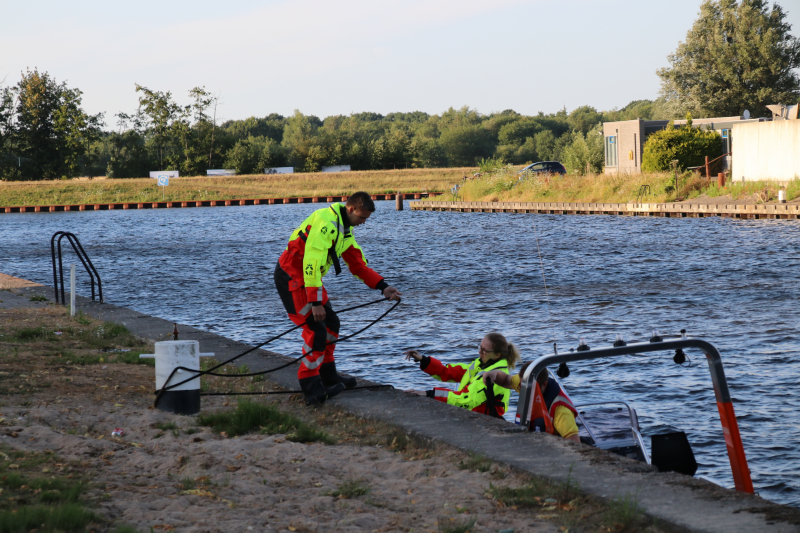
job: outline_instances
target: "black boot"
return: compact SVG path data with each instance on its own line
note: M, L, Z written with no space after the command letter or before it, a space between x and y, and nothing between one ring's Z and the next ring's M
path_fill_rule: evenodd
M356 388L357 382L356 378L343 376L337 373L336 369L335 362L321 364L320 369L320 376L322 380L322 384L328 387L341 383L348 389Z
M300 387L304 394L305 401L307 405L320 405L324 403L326 399L332 398L345 390L344 384L337 384L331 387L324 386L319 376L312 376L314 377L304 378L299 380Z

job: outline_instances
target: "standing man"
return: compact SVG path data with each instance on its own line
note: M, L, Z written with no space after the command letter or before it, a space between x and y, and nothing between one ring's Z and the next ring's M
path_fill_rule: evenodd
M302 325L303 355L298 373L299 382L307 404L319 404L345 390L356 387L356 378L342 376L337 373L333 354L336 345L327 343L339 339L340 321L329 300L321 280L333 265L337 276L341 271L340 256L346 263L351 273L371 288L380 290L388 300L398 300L401 294L395 287L389 286L381 276L367 266L367 261L352 232L352 227L363 224L375 210L374 202L366 192L356 192L344 203L335 203L328 207L314 211L292 234L287 247L280 257L274 273L274 278L278 292L290 318L296 325Z

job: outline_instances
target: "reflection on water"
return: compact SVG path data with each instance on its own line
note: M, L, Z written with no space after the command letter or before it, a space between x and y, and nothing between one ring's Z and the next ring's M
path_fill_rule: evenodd
M377 327L337 349L337 363L343 371L404 388L430 388L434 382L400 355L411 347L449 362L475 359L482 334L498 330L519 346L525 360L552 352L553 335L562 351L577 346L580 336L592 347L610 345L618 332L628 341L647 340L655 327L665 334L676 334L682 328L717 345L722 355L757 492L774 501L800 505L800 456L796 445L800 432L800 414L794 407L799 373L796 299L800 224L790 221L737 221L722 219L660 219L394 211L391 202L378 202L378 213L355 232L373 267L404 292L404 302ZM50 284L49 238L57 229L77 233L103 278L106 301L252 343L290 327L270 276L293 228L320 204L162 210L3 215L0 219L0 272ZM644 435L675 428L686 431L698 457L698 473L732 487L732 479L708 371L701 353L688 352L695 366L678 368L667 353L571 364L572 375L563 382L577 403L624 399L637 408ZM332 273L325 280L335 306L341 308L379 297L345 272L336 279ZM352 331L380 313L381 304L343 315L343 332ZM276 342L271 348L288 355L299 355L300 335ZM537 224L550 296L549 306L544 294L533 223Z

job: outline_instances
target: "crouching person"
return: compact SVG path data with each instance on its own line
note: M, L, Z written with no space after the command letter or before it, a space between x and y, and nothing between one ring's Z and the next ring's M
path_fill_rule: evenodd
M575 421L577 411L569 398L562 390L556 381L550 378L546 367L537 376L534 394L534 406L531 416L533 422L532 429L557 435L576 442L580 442L578 434L579 430ZM520 389L521 378L530 362L526 362L521 368L519 374L511 376L501 370L488 372L482 377L486 383L490 378L495 385L512 389L519 393ZM540 407L543 403L545 408Z
M498 333L490 333L483 338L479 348L479 357L470 363L452 364L445 365L435 358L421 355L416 349L406 352L406 359L419 362L421 369L438 381L459 383L458 389L454 391L450 389L437 387L427 391L410 390L405 392L435 399L449 404L492 416L501 417L507 411L510 393L507 387L493 385L490 391L482 378L487 372L496 371L506 376L520 360L519 352L513 344L508 343L504 336Z

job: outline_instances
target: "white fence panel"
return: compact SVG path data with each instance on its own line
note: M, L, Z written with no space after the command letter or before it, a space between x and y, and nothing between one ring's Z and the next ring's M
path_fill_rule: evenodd
M272 168L266 168L264 172L267 174L289 174L294 173L294 167L274 167Z
M322 172L347 172L351 171L351 165L338 165L336 166L323 166L321 169Z
M158 176L167 176L171 178L179 178L179 171L175 170L171 170L169 171L151 171L149 174L150 178L158 178Z

